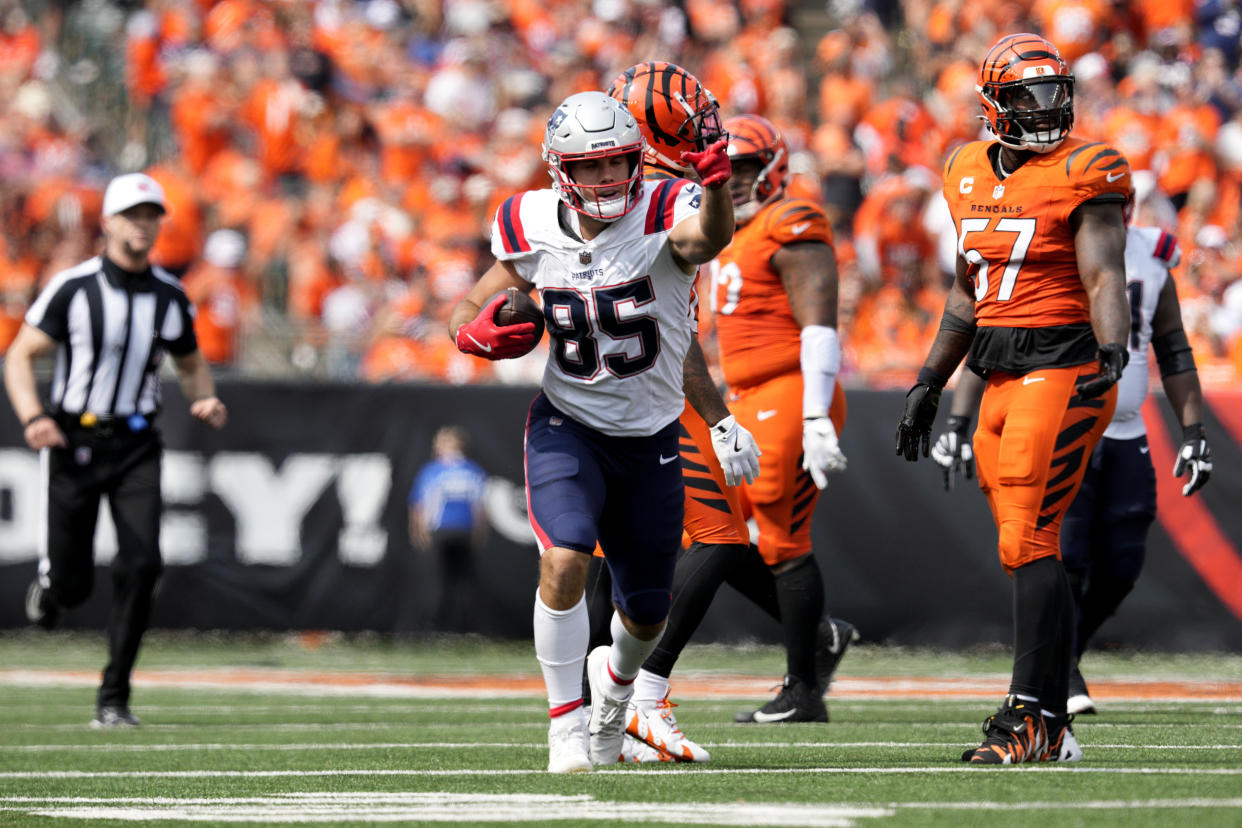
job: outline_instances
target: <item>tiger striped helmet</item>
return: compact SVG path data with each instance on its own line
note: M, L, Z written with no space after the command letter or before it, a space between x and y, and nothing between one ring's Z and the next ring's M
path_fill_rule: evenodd
M1074 122L1073 104L1074 78L1058 50L1051 42L1035 34L1023 33L1004 36L990 49L982 64L976 88L981 98L985 120L999 142L1009 148L1044 153L1052 151L1068 137Z
M734 191L734 215L737 223L744 223L753 217L761 207L783 195L789 170L787 147L779 129L764 117L750 113L730 118L723 124L728 136L728 154L735 167L740 161L757 160L761 167L748 192ZM735 174L733 180L742 185L743 181Z
M653 61L633 65L613 80L607 91L609 95L622 103L638 121L646 140L645 162L679 175L691 174L693 168L681 161L681 153L700 151L725 136L722 128L716 99L691 73L676 64Z

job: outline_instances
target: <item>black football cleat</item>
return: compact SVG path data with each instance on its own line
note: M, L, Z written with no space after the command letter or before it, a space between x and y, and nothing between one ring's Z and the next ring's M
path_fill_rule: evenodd
M826 618L821 620L817 630L816 655L816 677L821 694L827 694L833 676L849 645L859 639L859 633L853 625L843 620L834 618Z
M791 676L786 676L782 688L776 697L756 711L743 711L735 714L734 721L738 723L783 723L816 722L825 723L829 721L828 709L818 689L810 686Z
M1004 765L1041 761L1047 746L1047 733L1044 718L1037 703L1023 701L1010 694L998 711L984 720L982 727L985 738L982 744L977 748L966 750L962 755L962 760L971 764Z
M91 729L103 729L136 727L140 725L140 720L124 705L102 705L97 708L95 717L90 723Z

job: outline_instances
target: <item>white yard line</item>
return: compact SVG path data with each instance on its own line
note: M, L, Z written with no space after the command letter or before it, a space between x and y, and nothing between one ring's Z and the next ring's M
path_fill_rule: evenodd
M539 823L571 819L616 824L649 822L768 826L806 826L810 828L849 828L859 821L892 817L900 811L979 810L1091 811L1153 809L1242 808L1242 798L1198 798L1029 802L932 801L881 804L821 803L816 804L681 802L675 810L662 803L598 800L588 795L349 792L312 792L249 797L201 798L14 797L0 800L0 810L42 817L93 820L136 820L292 823L350 821L386 822Z
M253 770L185 770L77 771L71 770L1 771L0 779L26 780L91 779L172 779L326 777L433 777L511 776L548 775L543 768L526 769L341 769ZM631 768L597 769L592 773L608 775L630 774L647 775L669 773L716 775L864 774L915 775L969 773L986 773L995 769L980 769L966 764L947 766L870 767L766 768L715 768L677 763L652 769ZM1242 768L1119 767L1115 768L1080 765L1037 764L1002 768L1002 772L1198 776L1242 776Z
M90 753L107 752L202 752L236 750L257 751L360 751L401 749L420 750L496 748L546 750L548 744L541 742L403 742L381 743L225 743L145 744L30 744L5 747L5 752L55 752L78 751ZM806 748L823 749L889 747L955 747L964 744L963 740L939 741L783 741L771 742L701 741L708 748L754 748L773 749ZM1242 744L1181 745L1163 744L1103 744L1091 742L1083 745L1087 749L1143 750L1222 750L1227 751L1242 750Z

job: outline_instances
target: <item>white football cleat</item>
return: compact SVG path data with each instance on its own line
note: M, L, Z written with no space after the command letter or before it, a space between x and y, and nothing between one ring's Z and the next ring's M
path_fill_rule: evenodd
M667 694L658 702L631 705L627 721L626 731L628 735L668 755L674 760L682 762L710 762L710 753L684 735L678 724L672 710L676 705L669 701Z
M675 761L673 756L657 748L651 746L626 733L624 737L620 762L628 763L671 762Z
M607 693L604 689L612 685L607 676L610 646L605 645L595 648L589 655L587 661L587 675L592 698L592 704L589 723L591 761L596 765L612 765L620 761L627 714L629 694L624 698L618 698Z
M552 719L548 733L549 754L548 773L567 773L588 772L592 770L589 748L588 719L582 707L561 716Z

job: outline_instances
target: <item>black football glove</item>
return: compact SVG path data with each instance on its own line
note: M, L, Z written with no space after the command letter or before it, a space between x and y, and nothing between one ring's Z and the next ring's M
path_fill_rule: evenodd
M1209 480L1213 467L1210 450L1201 424L1194 424L1183 429L1184 441L1179 450L1173 471L1174 477L1182 477L1189 470L1189 480L1184 486L1182 492L1184 496L1189 496L1204 486Z
M922 382L917 382L907 394L904 412L898 426L896 437L896 453L903 456L910 462L918 461L920 449L923 458L929 455L931 433L942 390Z
M950 416L946 421L946 430L940 434L931 451L931 457L943 469L946 492L952 490L956 477L960 473L967 479L973 478L974 460L970 429L971 416Z
M1118 382L1129 360L1129 353L1125 345L1116 343L1109 343L1099 347L1098 354L1099 374L1095 377L1077 384L1076 389L1081 396L1086 398L1098 397Z

